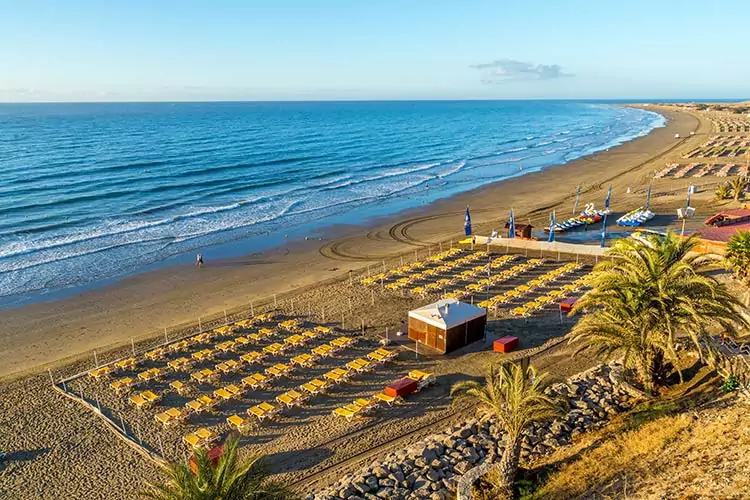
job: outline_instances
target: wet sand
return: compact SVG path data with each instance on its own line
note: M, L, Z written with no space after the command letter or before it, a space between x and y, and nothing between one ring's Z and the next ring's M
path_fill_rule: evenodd
M223 316L224 312L249 307L250 302L258 303L274 294L283 294L311 286L322 281L346 276L346 271L381 265L382 259L395 253L428 252L427 245L460 237L463 226L463 212L467 204L471 206L475 233L483 234L493 229L501 231L510 207L514 208L518 223L530 221L541 227L546 223L550 209L559 206L558 218L572 208L576 186L583 185L581 203L592 202L602 205L607 185L614 182L613 207L624 210L637 207L642 201L636 193L653 171L663 166L664 157L699 142L703 136L679 140L673 138L677 132L684 138L699 127L699 121L692 115L666 110L658 110L669 119L667 126L616 148L560 166L490 185L380 220L368 227L332 227L324 241L300 241L259 254L218 262L209 262L201 269L190 266L172 267L127 278L117 284L58 301L36 304L3 311L0 341L4 347L0 355L0 376L26 372L36 367L59 366L83 354L90 356L92 350L129 343L132 338L138 339L159 334L166 328L171 332L209 317ZM634 194L625 195L626 187L632 187Z

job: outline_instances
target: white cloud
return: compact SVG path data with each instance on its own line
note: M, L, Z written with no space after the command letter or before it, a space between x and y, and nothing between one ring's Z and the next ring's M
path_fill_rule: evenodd
M562 71L562 66L555 64L536 64L508 59L500 59L487 63L483 63L469 66L482 72L482 83L495 84L517 81L540 80L550 80L565 77L575 76Z

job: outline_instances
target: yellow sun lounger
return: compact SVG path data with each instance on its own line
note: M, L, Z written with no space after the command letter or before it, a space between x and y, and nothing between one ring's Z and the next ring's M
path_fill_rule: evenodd
M152 350L145 353L145 357L148 359L153 360L157 360L163 358L166 353L166 349L162 348L157 348Z
M185 357L181 357L174 360L172 360L167 363L168 367L176 371L186 368L192 364L191 360Z
M121 370L128 369L134 367L138 364L136 359L131 357L117 362L114 365L116 369Z
M378 393L373 396L373 397L378 400L387 404L391 406L398 401L398 397L392 396L387 395L383 393Z
M290 359L290 365L303 366L309 366L314 362L314 358L310 354L304 353Z
M268 385L269 381L268 377L260 373L255 373L251 375L242 379L243 384L253 390L259 389L264 387Z
M366 371L372 367L371 363L360 358L354 360L347 363L346 366L352 370L358 372L362 372Z
M281 344L277 343L273 343L263 348L263 351L269 354L276 355L281 353L285 350L285 346Z
M139 373L138 376L139 379L146 382L157 379L162 375L162 371L158 368L153 368Z
M241 320L236 322L235 325L241 328L246 328L250 327L255 324L255 320L253 319L244 319L246 320Z
M177 393L181 395L185 394L190 391L189 390L189 386L180 381L177 380L175 381L170 382L169 386L177 392Z
M213 393L216 398L220 398L226 400L230 399L233 397L232 393L231 393L224 388L216 389Z
M97 380L103 377L109 376L112 373L113 369L111 366L107 365L108 366L103 366L93 370L89 371L89 376Z
M227 423L233 428L240 432L243 432L248 429L251 425L251 421L242 417L238 415L232 415L226 419Z
M304 336L297 334L291 336L284 339L284 343L293 346L298 346L303 344L306 342L306 338Z
M129 397L129 401L138 408L140 408L144 407L147 403L146 399L141 396L142 395L135 393L137 394L133 394Z
M271 336L275 334L275 330L268 328L263 327L265 328L260 328L257 333L263 337L266 337Z
M188 417L188 413L182 409L176 408L171 408L163 412L155 415L155 420L161 423L166 427L179 423L183 421Z
M323 357L327 357L331 356L334 352L333 348L329 345L325 344L312 349L313 353L319 356Z
M214 379L218 377L218 373L214 370L212 370L207 368L191 374L191 378L201 383L207 382Z
M352 410L344 407L340 407L333 410L334 415L339 416L344 418L348 421L350 421L360 413L361 409L357 410Z
M230 360L220 363L215 366L216 370L223 373L228 373L236 371L241 368L241 364L234 360Z
M408 373L407 377L412 379L416 381L418 385L418 389L421 389L427 386L435 383L435 375L418 370L413 370Z
M229 340L224 342L220 343L215 346L217 350L224 352L234 351L236 348L236 343L233 341Z
M289 319L279 323L279 326L284 329L292 331L296 329L298 329L301 324L301 321L297 319Z
M248 409L248 414L252 415L256 417L261 421L272 418L278 413L279 409L270 404L266 402L264 402Z
M349 377L351 373L347 370L345 370L340 368L337 368L325 373L324 376L327 379L332 381L337 384L346 381Z
M196 413L199 413L207 409L204 403L197 399L186 402L185 406L188 411Z
M250 344L250 340L247 337L243 336L238 336L237 338L236 336L234 340L237 344L242 345L246 345Z
M333 330L333 328L327 326L319 325L314 327L314 330L323 334L330 334Z
M194 448L210 446L210 444L219 439L219 437L216 433L205 428L200 428L194 432L183 437L183 441L190 446Z
M249 364L253 364L257 363L261 361L265 358L265 355L259 352L255 351L251 351L244 354L240 357L241 360Z
M304 395L295 390L291 390L284 393L276 397L276 401L290 408L299 405L304 402L305 398Z
M133 379L129 377L126 377L112 382L110 385L112 389L114 389L115 393L119 394L122 392L128 391L132 386L133 388L134 383Z
M183 340L176 342L169 345L169 349L173 352L175 352L183 350L190 346L190 343L186 340Z

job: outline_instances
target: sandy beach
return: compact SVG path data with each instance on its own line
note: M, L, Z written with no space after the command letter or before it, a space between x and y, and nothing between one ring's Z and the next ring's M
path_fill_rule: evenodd
M594 202L601 207L608 183L613 182L613 207L622 211L637 207L644 199L644 182L653 171L663 166L664 155L703 140L698 120L689 114L660 110L669 120L668 126L616 148L560 166L490 185L377 221L368 226L334 227L329 230L324 241L300 241L259 254L218 262L209 262L202 270L190 266L172 267L127 278L117 284L58 301L37 304L4 311L0 339L5 348L0 355L0 376L27 371L41 365L58 366L81 354L163 333L164 327L173 332L207 318L223 316L224 312L248 307L251 301L258 302L345 275L347 271L381 264L384 258L399 253L428 252L427 245L459 238L463 223L463 210L470 204L476 233L500 230L513 206L519 222L530 220L540 227L546 224L551 208L560 207L559 215L571 210L576 186L582 185L581 203ZM697 136L686 141L673 139L676 132L685 137L697 130Z
M269 390L254 391L212 413L198 416L177 429L162 430L153 420L154 409L137 410L103 384L85 377L71 382L70 390L102 405L110 419L122 416L132 433L152 451L163 447L166 457L179 460L185 453L180 436L203 425L225 430L227 415L269 398L373 349L383 332L400 330L407 311L429 299L397 294L348 279L350 269L360 276L381 267L425 257L447 247L461 235L465 205L470 205L476 234L500 231L512 206L518 219L543 227L552 208L571 213L576 186L582 185L581 202L602 205L609 184L613 184L613 207L616 215L641 205L652 173L702 142L712 125L696 115L667 108L659 109L669 120L666 127L612 150L559 167L498 183L361 227L333 228L323 241L302 241L258 255L221 262L208 262L204 268L171 268L130 278L116 285L60 301L4 311L0 338L6 347L0 355L4 381L0 383L0 446L12 459L0 469L0 498L135 498L145 480L158 478L154 465L117 439L92 411L51 389L47 367L55 378L93 368L96 348L99 363L129 354L131 349L163 341L164 327L172 340L185 329L208 328L233 320L264 309L276 308L284 315L336 327L359 341L338 357L286 378ZM401 347L397 360L339 387L311 405L285 412L281 418L252 430L245 439L243 450L265 453L274 472L303 492L327 485L346 471L391 448L401 446L473 413L473 408L452 408L448 391L455 380L481 377L487 365L499 359L488 347L493 338L512 333L521 337L520 350L503 358L530 356L537 367L559 380L592 366L596 361L586 356L573 357L562 339L574 322L549 312L529 318L514 318L505 313L489 321L487 341L475 343L447 357L417 355ZM384 384L416 367L436 374L438 383L396 408L383 408L364 418L348 423L330 414L333 407L380 390ZM661 179L654 184L652 208L659 213L664 226L675 227L674 207L684 205L684 192L691 179ZM703 189L695 198L699 214L710 213L712 193ZM236 382L242 374L229 374L221 383ZM552 259L533 273L559 265ZM184 404L173 393L169 404ZM206 392L218 387L214 384L199 388ZM518 255L518 262L528 262L529 256ZM163 382L155 382L153 388L160 392Z

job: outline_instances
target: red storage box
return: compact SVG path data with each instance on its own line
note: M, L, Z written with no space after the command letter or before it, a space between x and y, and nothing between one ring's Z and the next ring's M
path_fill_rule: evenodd
M518 338L513 336L505 336L494 341L493 346L493 350L496 352L509 352L516 348L518 344Z
M416 391L418 387L417 381L409 378L402 378L392 383L385 388L385 394L389 396L396 397L403 397Z
M576 302L577 298L573 297L562 300L559 304L560 310L563 312L569 312L571 311L573 306Z
M212 448L207 453L210 460L211 466L216 467L219 460L224 453L224 445L220 445ZM198 474L198 469L196 460L195 455L191 455L189 461L189 465L194 474Z

